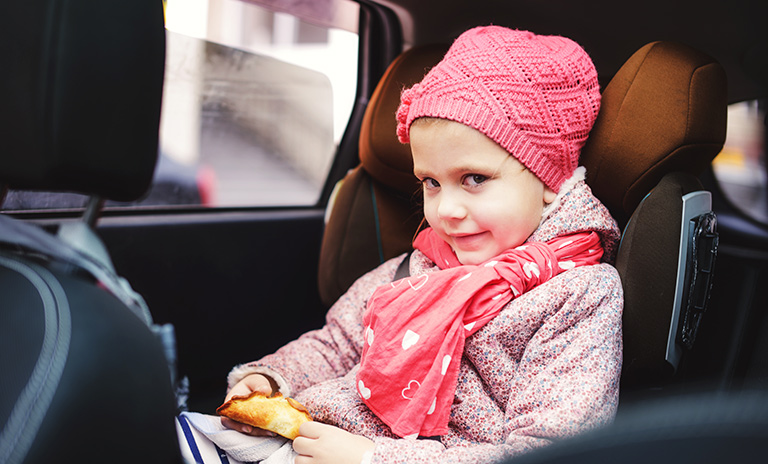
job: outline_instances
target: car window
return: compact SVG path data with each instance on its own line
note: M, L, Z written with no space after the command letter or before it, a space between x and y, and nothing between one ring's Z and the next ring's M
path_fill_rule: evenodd
M272 206L308 206L316 203L330 168L335 149L343 133L354 102L357 73L357 28L358 4L335 0L336 7L331 14L322 8L314 19L313 11L299 2L296 13L274 11L254 3L231 0L168 0L165 4L167 37L166 66L160 133L159 157L153 184L146 198L134 203L107 202L107 207L125 207L171 205L201 205L209 207ZM9 191L3 206L6 210L78 208L85 205L88 198L74 194ZM281 4L265 0L264 4Z
M765 102L753 100L729 105L728 116L728 126L726 140L723 150L713 161L713 171L724 194L733 206L752 219L768 224L768 168L766 164L766 148L765 144L766 128Z

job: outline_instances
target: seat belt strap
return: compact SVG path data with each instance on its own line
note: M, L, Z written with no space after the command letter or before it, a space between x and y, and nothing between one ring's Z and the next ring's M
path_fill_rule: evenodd
M398 267L394 276L393 281L399 280L406 277L410 277L410 271L409 267L410 263L410 258L413 252L411 249L405 256L398 266Z

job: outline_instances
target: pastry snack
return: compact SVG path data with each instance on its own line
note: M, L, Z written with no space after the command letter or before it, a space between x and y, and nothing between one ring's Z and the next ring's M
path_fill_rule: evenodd
M291 398L284 397L281 393L275 393L272 397L256 391L247 396L234 396L218 408L216 412L233 420L276 433L292 440L299 435L298 431L300 424L313 420L304 406Z

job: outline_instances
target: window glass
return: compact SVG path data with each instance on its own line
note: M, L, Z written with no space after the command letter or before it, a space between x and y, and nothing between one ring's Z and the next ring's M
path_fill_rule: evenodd
M343 133L354 102L357 73L357 3L344 0L332 0L307 4L297 3L296 11L303 19L286 12L276 12L248 1L232 0L166 0L165 5L167 35L166 68L160 134L159 159L152 188L138 206L176 205L233 206L308 206L316 203L330 168L335 149ZM80 195L10 191L3 205L4 209L82 208L88 200ZM107 202L108 207L138 205Z
M723 149L713 162L713 170L724 194L731 203L742 212L752 218L763 223L768 223L768 172L766 164L766 148L765 144L766 128L766 118L764 102L748 101L730 105L728 112L728 125L726 141Z

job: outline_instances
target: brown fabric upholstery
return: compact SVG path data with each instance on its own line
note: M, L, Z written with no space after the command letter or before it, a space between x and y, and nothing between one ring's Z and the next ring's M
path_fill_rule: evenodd
M320 258L320 271L318 275L320 295L323 303L329 306L339 298L358 277L377 266L383 261L411 249L411 240L421 220L422 215L417 202L412 201L412 197L376 183L362 167L358 166L345 177L337 194L334 206L324 234Z
M581 164L587 167L587 181L593 191L620 221L629 216L640 201L667 172L680 171L699 174L721 150L725 138L727 98L726 77L723 68L710 57L681 44L665 42L654 42L643 47L634 54L616 74L604 90L601 111L580 158Z

